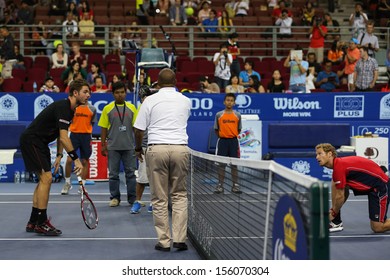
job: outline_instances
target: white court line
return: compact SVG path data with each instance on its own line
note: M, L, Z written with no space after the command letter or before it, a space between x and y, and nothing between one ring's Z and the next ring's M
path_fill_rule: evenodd
M156 240L156 237L150 237L126 238L98 238L65 238L59 237L45 238L41 238L38 234L36 238L0 238L0 241L85 241L110 240L114 241L127 240L138 240L136 241L143 240Z
M341 235L337 236L333 235L331 235L328 237L332 239L347 238L385 238L390 238L390 234L358 234L356 235Z

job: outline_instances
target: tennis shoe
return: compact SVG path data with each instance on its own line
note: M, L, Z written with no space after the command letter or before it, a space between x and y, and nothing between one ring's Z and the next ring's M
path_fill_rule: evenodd
M29 221L26 226L26 232L33 232L35 231L36 223L32 223Z
M62 189L61 194L62 195L68 195L70 190L72 189L72 185L71 184L66 182Z
M216 194L223 194L224 193L224 189L222 185L223 184L218 184L218 185L215 191L213 192Z
M232 193L238 194L242 194L242 190L241 192L240 187L238 184L234 184L234 185L231 190Z
M151 203L148 207L148 213L152 213L153 211L153 207Z
M330 222L329 225L329 232L335 232L342 231L343 229L343 223L341 222L338 224L336 224L332 222Z
M140 213L140 210L142 206L141 205L137 200L136 202L134 202L132 207L131 208L130 213L132 214L136 214Z
M58 229L57 229L51 224L49 219L44 222L44 223L40 225L36 225L34 231L37 233L42 234L48 236L57 236L62 234L62 231Z
M119 206L120 203L118 199L114 198L110 201L109 206L111 207L115 207Z

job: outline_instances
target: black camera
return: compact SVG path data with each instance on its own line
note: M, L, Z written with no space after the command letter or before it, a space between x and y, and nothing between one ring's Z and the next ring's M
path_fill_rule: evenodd
M356 12L355 15L355 17L360 17L360 12Z
M228 54L228 52L227 51L223 51L223 54L226 58Z
M316 25L319 26L322 24L322 18L318 17L316 19Z
M368 48L372 50L373 49L374 49L371 43L369 43L368 46Z

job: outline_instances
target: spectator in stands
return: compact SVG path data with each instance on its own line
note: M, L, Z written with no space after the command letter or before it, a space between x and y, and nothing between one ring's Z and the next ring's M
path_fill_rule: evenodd
M231 75L230 82L228 86L226 86L225 91L227 93L243 93L245 92L245 88L241 85L239 85L239 78L237 74L232 73Z
M278 35L279 38L291 38L292 36L291 32L291 28L293 21L294 20L290 17L289 17L287 9L284 9L281 14L279 18L276 20L275 25L280 26L279 32Z
M264 93L265 91L264 87L261 84L257 75L251 75L249 78L248 86L245 91L245 92L250 93Z
M79 37L82 38L88 39L89 38L95 38L96 36L94 32L95 30L95 26L94 22L90 19L89 18L89 13L85 12L83 18L79 21L78 25L79 27Z
M160 9L160 13L161 15L165 15L167 14L169 10L169 6L170 2L169 0L158 0L158 6L156 6ZM181 4L181 1L179 1L180 3L178 4ZM174 1L177 2L177 0Z
M89 2L85 0L81 4L81 8L79 14L79 21L83 20L89 20L93 21L94 19L94 13L90 6ZM86 18L87 14L89 16Z
M240 0L236 0L236 2L234 6L235 16L235 17L240 16L240 17L244 17L248 15L249 7L249 1Z
M338 21L333 19L329 13L325 13L324 16L324 20L323 25L327 27L328 31L325 38L328 40L334 40L339 41L340 39L340 29Z
M357 39L359 43L359 46L363 46L368 48L368 55L371 57L375 57L375 52L379 52L379 44L377 36L373 33L374 29L374 22L370 20L371 21L367 21L366 27L366 31L362 33L360 33Z
M294 93L305 93L306 89L306 73L309 67L309 65L307 61L302 60L302 55L299 55L291 50L284 63L284 67L290 67L290 72L289 91L292 91ZM302 51L301 47L297 47L295 51Z
M253 62L251 61L246 61L244 65L244 70L239 73L239 80L240 80L239 84L244 86L245 88L249 87L249 79L251 75L255 75L257 76L259 81L261 81L261 78L259 73L253 70Z
M353 27L353 37L356 38L357 38L359 34L364 32L365 31L365 27L368 20L368 18L367 14L363 12L362 4L358 3L356 3L355 6L355 12L350 15L349 20L350 25Z
M272 9L276 7L278 5L277 1L278 2L277 0L267 0L268 6L268 8L272 8Z
M378 5L377 8L376 13L376 17L377 19L386 18L390 18L390 6L387 2L389 1L385 0L380 0Z
M343 75L343 74L347 75L348 85L349 92L354 90L354 72L355 66L357 62L360 58L360 52L358 48L357 47L358 42L356 38L352 38L349 43L349 48L348 46L347 52L345 56L345 68L337 73L339 77Z
M4 11L4 17L0 22L0 24L8 26L16 25L16 21L15 20L11 15L9 10L8 9Z
M105 75L102 71L100 64L96 62L93 62L91 65L91 70L88 74L86 79L88 84L91 86L95 83L94 79L99 76L100 77L101 77L103 84L106 85L107 83Z
M281 74L279 70L274 70L272 75L272 79L271 80L267 86L267 92L272 93L284 93L285 91L285 86L282 80Z
M315 76L314 75L315 71L314 67L310 67L310 65L306 74L305 86L306 88L306 93L310 93L311 91L311 90L315 89L315 83L314 85L315 80Z
M130 40L133 41L141 46L142 44L141 33L142 35L142 29L138 27L137 22L133 21L131 25L130 26L126 28L125 38Z
M112 48L112 52L117 54L120 55L121 53L122 48L123 44L122 37L122 33L121 28L117 26L113 26L112 29L112 31L110 33L110 44Z
M316 87L319 88L326 90L328 92L330 92L339 86L339 79L338 75L334 72L332 70L332 61L326 60L324 66L324 70L320 72L319 73L315 82Z
M309 33L311 36L310 43L308 51L310 53L312 52L316 54L318 64L323 62L324 54L325 37L327 33L327 27L323 25L323 19L319 17L315 17L313 21L312 26L309 31Z
M23 56L20 52L19 46L15 44L14 47L14 49L15 57L17 61L13 66L14 69L25 69L24 57Z
M218 84L211 82L208 76L201 76L200 79L200 88L201 92L210 93L220 93L221 91L218 85Z
M56 86L52 77L49 77L45 79L45 82L40 89L39 92L44 92L46 93L55 92L57 93L61 91L57 85Z
M149 10L151 6L151 4L150 0L136 0L136 15L141 26L142 25L149 25L148 17L149 15Z
M226 37L230 35L234 27L233 27L234 25L232 20L229 16L228 12L225 10L223 10L221 14L221 17L218 18L218 28L219 32L222 37Z
M216 11L214 10L210 10L209 17L203 21L200 25L201 31L204 33L203 36L208 37L213 37L218 35L217 30L218 32L218 20L216 16Z
M240 64L238 60L238 56L240 55L240 47L238 41L238 34L235 32L234 32L229 35L227 42L224 43L228 46L228 53L232 55L233 61L230 67L231 74L234 74L239 75L240 71Z
M187 16L187 24L192 25L196 25L197 23L197 17L196 12L198 9L198 1L186 0L183 1L183 6L185 10L185 12Z
M27 2L26 1L22 1L19 9L17 14L18 16L18 24L23 25L29 25L33 24L34 16L34 14L32 8L28 6Z
M310 51L307 55L307 61L309 65L309 68L312 67L314 68L314 72L313 74L316 78L318 74L318 73L322 71L322 67L320 63L318 63L316 57L315 53L311 52Z
M91 92L94 93L106 93L108 91L108 87L104 84L101 76L96 76L94 79L94 83L91 87Z
M139 84L140 86L145 85L150 86L151 84L151 79L147 72L142 68L140 69L139 80ZM134 88L137 83L136 74L134 74L132 81L132 84Z
M64 51L64 47L63 44L58 44L56 47L56 52L53 53L51 57L53 65L52 64L52 68L66 68L68 65L68 54Z
M61 75L61 79L63 80L65 85L71 84L70 83L71 81L76 80L79 76L80 73L82 77L85 80L87 77L87 71L86 73L85 69L81 68L79 62L78 64L77 60L73 60L70 65L71 66L68 66Z
M342 62L344 58L344 53L343 49L344 43L336 40L334 41L333 42L330 50L328 50L327 56L327 60L331 61L332 63L337 65L341 63L343 63Z
M109 84L108 87L108 91L112 92L112 85L117 82L122 81L123 83L124 78L123 76L118 74L114 74L112 77L112 79Z
M211 9L209 4L208 1L203 1L200 6L200 10L198 12L198 23L202 23L204 20L209 18Z
M310 26L312 25L312 21L316 13L316 9L314 8L312 3L309 1L307 1L303 7L302 10L302 16L301 21L302 25L306 26Z
M77 6L75 2L71 1L72 2L67 3L67 10L65 16L68 17L68 14L71 13L73 18L71 18L77 22L79 18L79 14Z
M79 64L81 68L86 69L87 65L87 59L85 54L80 52L80 44L77 42L73 42L72 45L72 52L69 58L70 63L74 62L72 61L77 61Z
M67 14L67 19L62 23L63 27L63 31L65 34L67 38L73 38L78 35L78 25L77 21L74 20L74 16L73 13L69 12Z
M274 7L272 14L272 17L274 20L275 23L277 19L280 18L281 15L283 10L287 9L289 18L290 17L294 16L293 15L290 10L288 10L285 4L285 1L279 1L279 5Z
M233 18L235 16L235 12L234 8L235 2L236 4L235 0L229 0L231 1L227 1L224 7L228 14L230 18Z
M188 21L187 20L187 15L185 9L181 4L181 0L175 0L175 5L172 5L169 10L169 16L171 24L175 26L178 25L187 25Z
M368 53L369 49L365 46L360 48L360 58L357 62L354 69L353 78L353 82L352 86L351 91L361 92L370 91L375 91L375 84L378 77L378 64L375 58L369 56Z
M11 35L7 26L1 26L0 29L0 35L3 40L2 43L0 50L0 54L1 60L3 60L6 62L10 60L14 60L16 56L14 50L14 39L12 35Z
M228 84L231 76L230 67L231 64L233 59L231 54L228 53L227 45L223 43L220 47L220 51L214 54L213 61L215 66L215 70L214 74L215 80L221 90L224 91L225 88Z

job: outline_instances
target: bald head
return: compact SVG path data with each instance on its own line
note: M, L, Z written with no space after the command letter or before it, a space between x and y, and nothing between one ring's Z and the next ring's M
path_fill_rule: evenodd
M167 87L173 87L176 85L176 81L175 74L171 69L167 68L160 70L160 72L158 78L158 85L160 88Z

